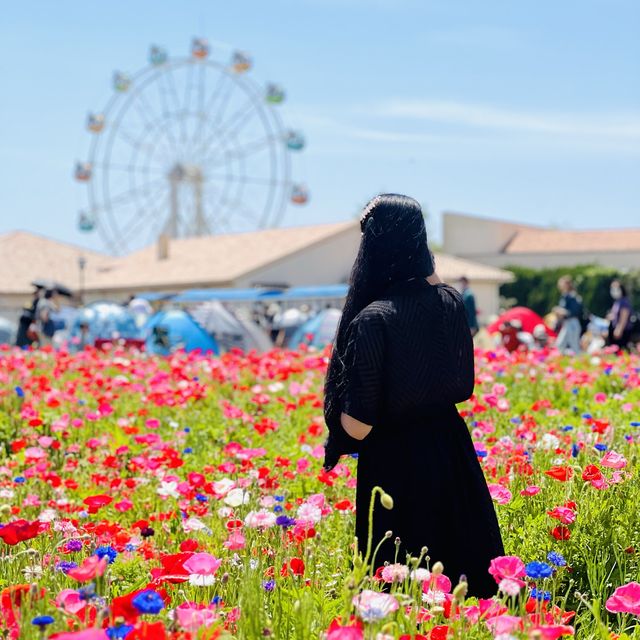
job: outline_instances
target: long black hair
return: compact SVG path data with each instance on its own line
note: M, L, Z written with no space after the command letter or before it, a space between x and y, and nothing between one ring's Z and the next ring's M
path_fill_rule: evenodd
M348 293L336 335L325 381L325 419L330 430L339 427L340 405L348 327L359 312L382 295L390 285L400 281L432 275L434 268L433 259L428 247L424 217L420 204L412 198L395 194L382 194L372 199L364 208L360 220L362 236L360 246L350 276Z

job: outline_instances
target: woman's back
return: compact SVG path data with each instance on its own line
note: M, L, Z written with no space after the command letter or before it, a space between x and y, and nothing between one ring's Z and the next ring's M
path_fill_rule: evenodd
M436 406L449 405L464 401L472 395L474 382L473 343L460 294L453 288L444 284L431 285L421 278L394 284L384 296L369 305L357 315L352 324L359 328L361 346L368 352L369 370L361 372L361 378L369 377L370 385L363 378L360 393L370 391L369 397L362 398L363 403L374 403L377 407L371 409L381 423L391 419L417 417L428 413ZM375 368L380 368L377 381Z

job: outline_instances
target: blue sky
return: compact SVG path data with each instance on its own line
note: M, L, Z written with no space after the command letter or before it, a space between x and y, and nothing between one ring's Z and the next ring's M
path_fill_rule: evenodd
M0 30L0 72L3 78L0 105L0 233L20 227L91 247L102 247L99 237L83 235L75 229L77 212L84 205L83 188L72 180L73 163L87 155L89 137L83 126L88 109L100 110L110 96L113 69L135 71L145 65L149 44L160 43L172 54L186 55L193 35L205 35L222 55L234 48L248 50L256 61L251 75L261 84L274 79L288 90L282 116L287 124L304 130L309 146L294 164L295 177L308 184L312 199L304 208L289 206L282 224L289 225L344 220L353 215L369 197L380 191L404 192L417 198L429 211L431 233L440 237L440 212L452 210L572 228L622 227L640 224L640 3L635 0L261 0L222 2L215 0L111 0L107 2L31 0L4 4Z

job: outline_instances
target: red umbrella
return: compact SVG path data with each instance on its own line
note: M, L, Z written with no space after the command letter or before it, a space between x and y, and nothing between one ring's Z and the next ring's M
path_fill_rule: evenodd
M541 323L544 326L548 336L552 337L556 337L556 333L544 324L544 320L539 315L529 308L519 306L508 310L504 313L494 322L487 326L487 330L491 333L499 332L500 327L503 323L518 320L521 324L523 332L532 333L534 328Z

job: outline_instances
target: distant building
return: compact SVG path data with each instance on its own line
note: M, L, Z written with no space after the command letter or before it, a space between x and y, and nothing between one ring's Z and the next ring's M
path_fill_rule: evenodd
M0 258L4 267L0 271L0 314L7 310L16 310L28 300L32 288L30 284L35 278L48 278L60 281L76 291L82 286L85 300L109 299L123 302L131 294L143 292L161 292L174 293L193 288L272 286L279 287L346 283L360 242L360 229L357 221L262 230L251 232L176 239L161 238L158 243L122 257L113 257L88 251L26 232L15 232L0 236ZM464 274L470 279L476 297L481 321L498 311L498 285L512 279L512 274L503 270L439 253L436 257L438 272L445 281L452 282ZM81 256L85 261L84 271L79 266Z
M444 212L443 217L443 249L446 253L493 266L520 266L537 268L569 266L580 264L595 263L620 269L640 268L640 228L591 230L562 230L498 220L484 217L451 212Z

